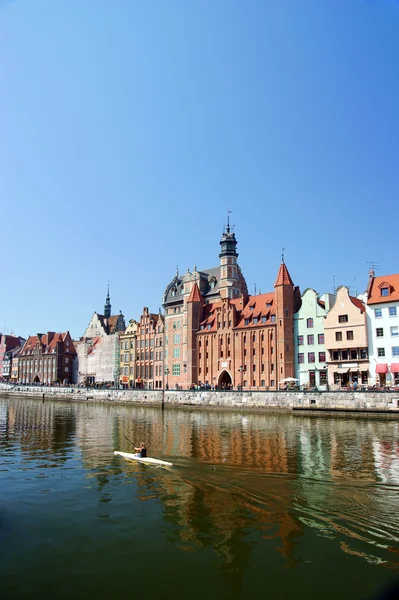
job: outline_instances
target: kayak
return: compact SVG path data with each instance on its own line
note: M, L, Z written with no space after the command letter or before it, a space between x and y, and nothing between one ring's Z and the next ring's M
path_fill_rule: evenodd
M151 458L150 457L142 458L141 457L134 454L118 451L114 451L114 455L119 455L129 460L133 460L144 464L151 464L165 466L172 466L174 465L170 462L164 461L159 459Z

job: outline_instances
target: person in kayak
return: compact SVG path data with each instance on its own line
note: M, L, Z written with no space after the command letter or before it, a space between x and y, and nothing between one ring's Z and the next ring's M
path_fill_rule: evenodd
M142 442L139 448L133 448L139 453L135 456L137 456L141 458L146 458L147 456L147 451L146 446L144 442Z

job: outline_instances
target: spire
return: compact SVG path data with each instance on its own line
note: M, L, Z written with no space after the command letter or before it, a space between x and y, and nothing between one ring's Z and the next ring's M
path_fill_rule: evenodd
M108 283L108 288L106 300L104 308L104 316L105 318L109 318L111 315L111 306L109 292L109 285Z
M294 285L290 275L286 266L284 262L282 262L280 266L279 270L274 287L281 285Z
M202 302L203 300L200 291L196 282L195 282L192 289L189 297L187 301L187 303L196 302Z

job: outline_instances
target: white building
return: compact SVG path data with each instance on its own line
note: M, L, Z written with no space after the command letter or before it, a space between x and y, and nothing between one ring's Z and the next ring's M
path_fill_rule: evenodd
M387 275L375 277L374 272L370 271L367 293L367 303L366 307L370 365L370 376L373 384L379 386L388 386L399 385L399 274Z

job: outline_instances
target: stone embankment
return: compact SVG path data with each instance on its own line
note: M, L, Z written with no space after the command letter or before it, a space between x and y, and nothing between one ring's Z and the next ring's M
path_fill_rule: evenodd
M169 390L164 392L156 390L96 390L72 387L37 387L0 384L0 396L21 396L42 399L54 399L84 402L99 402L126 403L158 406L197 407L214 407L218 408L243 409L301 411L326 411L384 413L399 413L399 391L349 391L319 392L315 391L305 392L301 391L257 392L235 391L189 391Z

